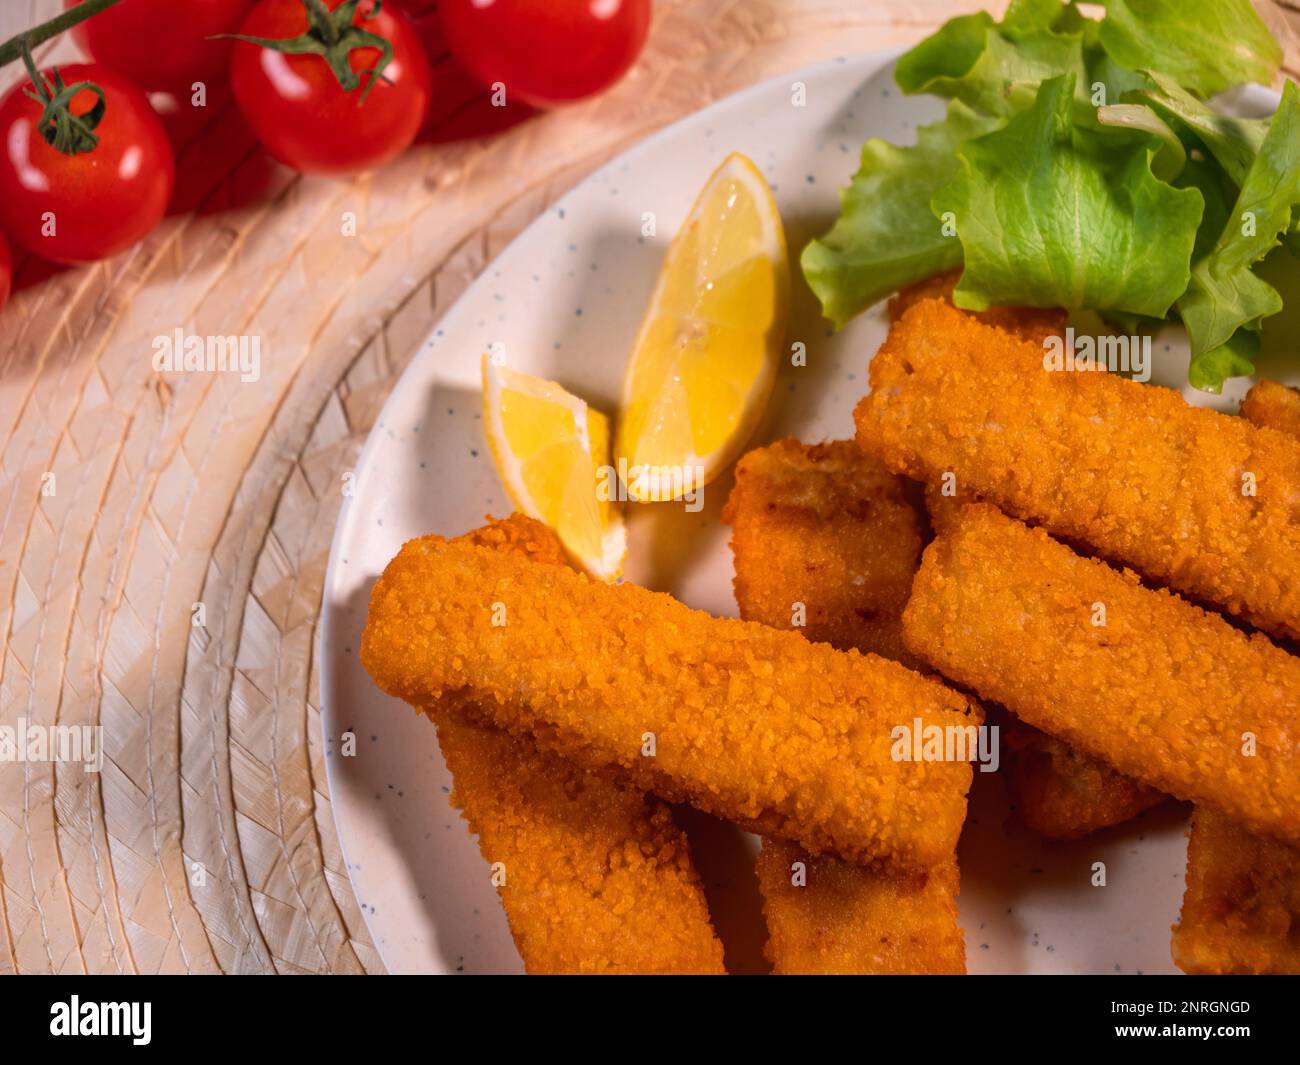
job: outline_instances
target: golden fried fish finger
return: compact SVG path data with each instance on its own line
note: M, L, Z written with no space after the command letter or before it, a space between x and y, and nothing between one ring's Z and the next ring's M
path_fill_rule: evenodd
M1205 974L1300 974L1300 849L1253 833L1212 808L1199 805L1194 813L1188 849L1187 885L1179 923L1174 926L1172 950L1175 963L1185 972Z
M1260 832L1300 843L1300 662L1260 634L1250 636L1166 591L1145 589L1134 575L1079 556L1038 529L1031 529L983 504L965 506L955 522L927 548L903 619L908 646L954 680L1003 705L1019 717L1132 777L1179 798L1214 805Z
M1281 432L1256 427L1243 419L1189 406L1178 393L1102 372L1044 369L1045 348L983 324L938 300L922 300L904 314L870 364L871 391L855 410L858 443L894 471L930 483L951 470L959 487L1013 514L1090 548L1200 601L1215 604L1277 635L1300 639L1300 450Z
M1172 946L1175 963L1188 973L1300 973L1300 850L1252 833L1211 808L1202 806L1193 815L1189 839L1185 894L1180 923L1175 925ZM1242 414L1257 425L1273 428L1300 439L1300 391L1262 380L1251 389L1242 404Z
M502 876L498 891L517 947L529 973L723 973L723 949L711 926L707 905L684 832L674 823L670 809L657 799L600 778L540 749L529 737L516 737L474 721L478 714L461 693L451 693L425 709L437 726L440 749L454 780L451 798L478 838L482 855ZM517 515L462 536L460 541L511 553L540 564L565 565L565 556L556 535L539 522Z
M1285 386L1275 381L1261 380L1251 388L1242 402L1241 414L1256 426L1270 428L1285 433L1294 438L1300 438L1300 389Z
M958 867L953 855L930 870L914 874L895 874L858 867L829 856L812 857L795 845L764 839L756 867L769 934L766 952L777 974L961 974L965 972L964 940L957 919Z
M911 665L901 639L901 616L922 551L921 518L906 496L903 482L849 440L807 446L791 438L746 453L737 464L734 484L721 518L732 527L736 598L743 618L778 628L799 630L810 640L875 653Z
M894 760L890 729L914 722L966 731L981 721L980 709L964 696L883 658L847 653L754 623L710 617L669 597L627 584L605 585L576 572L475 546L426 537L406 543L374 588L362 644L362 661L380 688L415 705L430 703L445 692L468 688L493 723L515 733L525 732L584 768L617 773L643 788L769 834L799 842L816 854L831 850L851 860L926 869L951 853L961 829L972 768L966 762Z

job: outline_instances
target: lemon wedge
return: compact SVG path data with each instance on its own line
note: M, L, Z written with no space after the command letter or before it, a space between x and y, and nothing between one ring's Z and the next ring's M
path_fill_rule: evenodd
M640 501L675 499L707 483L733 461L758 423L773 386L786 324L790 272L782 223L769 185L754 163L742 154L731 154L711 176L669 249L625 375L615 450L628 498Z
M616 504L617 482L609 461L610 434L608 418L555 383L496 365L486 353L482 361L484 420L487 437L499 475L515 508L552 528L573 560L594 577L611 582L620 576L627 550L625 529Z

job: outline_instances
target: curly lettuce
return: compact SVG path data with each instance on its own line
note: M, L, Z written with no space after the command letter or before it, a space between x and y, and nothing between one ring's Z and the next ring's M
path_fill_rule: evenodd
M1201 96L1211 96L1233 86L1250 82L1270 83L1279 71L1283 50L1248 0L1108 0L1099 29L1099 42L1116 61L1132 69L1149 68L1171 76L1185 88Z
M879 139L868 140L863 146L859 170L841 196L841 215L829 233L805 246L800 260L806 280L822 302L823 313L839 327L862 310L900 288L924 278L960 266L963 250L951 231L930 212L932 195L955 175L959 166L955 150L961 142L995 127L997 123L954 100L944 120L919 129L917 145L900 148Z
M1162 318L1187 287L1190 261L1205 202L1196 187L1177 188L1154 177L1150 164L1162 145L1160 137L1132 128L1101 131L1079 126L1073 119L1074 75L1063 75L1043 82L1033 105L1001 129L964 143L957 152L962 164L957 176L933 197L933 212L954 217L966 265L953 299L957 305L975 310L1006 304L1122 312Z
M1257 333L1264 318L1277 314L1284 307L1280 292L1254 272L1255 265L1284 239L1292 223L1293 212L1300 201L1300 88L1288 82L1274 118L1242 180L1239 195L1215 244L1194 266L1187 289L1178 302L1178 310L1187 329L1192 349L1192 372L1201 387L1217 391L1225 376L1248 372L1250 339L1238 335ZM1235 342L1227 356L1218 350Z
M1240 119L1220 113L1207 98L1247 81L1270 82L1278 72L1281 50L1248 0L1109 0L1102 19L1066 0L1013 0L1001 21L983 12L954 18L898 60L894 78L905 93L930 93L950 100L947 119L925 128L911 148L869 140L834 227L803 250L803 273L836 327L894 290L938 271L963 267L954 299L973 310L996 304L1060 306L1150 328L1181 318L1193 343L1189 379L1198 387L1217 390L1227 376L1251 372L1263 322L1282 307L1283 294L1257 272L1262 259L1280 243L1300 257L1300 134L1296 88L1289 85L1272 119Z

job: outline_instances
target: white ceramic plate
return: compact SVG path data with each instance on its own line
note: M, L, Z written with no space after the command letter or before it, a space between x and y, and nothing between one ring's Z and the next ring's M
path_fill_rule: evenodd
M349 871L374 942L390 972L517 972L523 970L476 842L447 800L450 783L431 724L373 687L356 656L372 583L405 540L431 532L457 534L511 510L494 472L480 421L479 357L492 343L503 343L511 366L555 380L612 415L626 358L666 246L703 182L728 153L741 150L757 162L773 184L793 254L829 224L867 136L909 143L916 127L942 114L936 100L903 97L892 83L892 51L830 61L754 86L664 130L599 170L539 218L480 276L422 346L388 400L358 465L355 492L340 516L325 586L321 643L323 718L333 808ZM1009 825L1001 781L978 774L961 851L961 908L970 972L1172 972L1168 943L1183 891L1186 807L1171 806L1080 843L1050 847ZM851 409L866 388L866 363L886 334L882 306L833 336L796 269L789 341L808 345L807 367L784 368L756 443L792 433L808 441L852 435ZM690 515L677 503L632 508L627 577L719 615L735 615L728 533L717 519L731 479L708 487L703 511ZM749 857L754 839L699 814L685 813L730 967L761 971L762 920ZM1177 386L1185 380L1186 348L1158 337L1154 381ZM1277 97L1258 89L1235 98L1242 112L1268 113ZM339 757L339 737L347 730L359 737L356 757ZM1246 385L1238 380L1217 405L1233 410ZM1107 887L1091 887L1093 862L1106 862ZM644 212L656 215L658 237L640 237ZM806 107L793 106L795 82L806 86Z

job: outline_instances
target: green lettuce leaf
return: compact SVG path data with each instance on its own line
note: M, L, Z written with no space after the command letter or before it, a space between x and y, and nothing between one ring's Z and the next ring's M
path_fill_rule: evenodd
M1084 86L1083 33L1059 33L1049 28L1043 3L1030 0L1012 6L1003 23L997 23L985 12L954 18L896 61L895 80L906 94L927 93L958 100L985 114L1007 116L1027 105L1041 80L1064 73L1078 74L1080 87ZM1056 2L1057 13L1067 10Z
M1224 380L1233 376L1249 375L1255 372L1254 358L1260 347L1260 338L1257 332L1239 328L1229 341L1209 351L1193 355L1189 367L1189 383L1195 388L1215 394L1221 393Z
M955 84L966 76L985 51L988 32L998 24L987 12L981 11L974 14L956 17L944 23L938 31L923 40L899 58L895 68L895 79L904 92L909 94L934 91L928 86ZM951 92L941 95L955 95Z
M1253 272L1254 265L1279 243L1290 228L1294 211L1300 202L1300 88L1288 82L1270 127L1245 176L1233 210L1212 249L1195 263L1187 291L1178 301L1178 310L1188 330L1194 358L1227 344L1240 329L1258 330L1261 320L1282 309L1282 298L1275 288Z
M961 264L961 245L930 211L930 200L936 190L951 179L959 167L955 148L964 141L996 127L998 120L983 116L954 100L944 120L921 128L915 146L898 147L879 139L868 140L863 146L860 167L850 186L841 192L841 214L829 233L805 246L800 260L806 281L821 301L824 315L839 327L860 311L904 286Z
M1221 114L1183 89L1172 79L1155 71L1146 71L1154 87L1139 89L1126 98L1151 106L1169 122L1179 125L1194 135L1215 158L1235 185L1241 186L1267 134L1271 119L1247 119Z
M1116 61L1131 69L1154 69L1174 77L1185 88L1206 97L1251 80L1268 85L1277 74L1282 58L1282 49L1248 0L1108 0L1099 33L1101 44Z
M1152 108L1142 104L1124 103L1099 107L1095 113L1095 123L1090 119L1085 123L1089 126L1132 129L1147 133L1159 141L1161 146L1152 160L1152 172L1159 180L1172 182L1183 171L1188 160L1188 153L1185 144Z
M1188 284L1191 255L1204 206L1200 192L1193 187L1178 189L1155 178L1150 165L1161 141L1139 130L1085 128L1073 118L1074 76L1065 75L1043 82L1033 105L1000 129L966 143L957 150L963 164L954 179L930 201L936 215L952 212L964 255L965 269L954 298L959 305L976 311L997 304L1082 308L1163 317Z
M1150 79L1145 73L1122 66L1100 47L1085 47L1085 62L1088 74L1088 97L1093 106L1098 107L1123 101L1127 94L1151 87Z
M1067 20L1072 13L1077 13L1072 4L1068 4L1063 0L1012 0L1000 24L1001 31L1010 38L1017 39L1025 35L1045 30L1061 30L1061 24Z
M1192 264L1196 263L1213 249L1219 235L1227 224L1238 192L1217 161L1202 154L1199 158L1194 154L1189 156L1182 170L1171 182L1177 188L1196 188L1202 197L1204 208L1192 255Z

